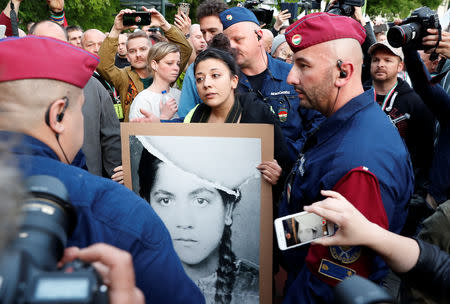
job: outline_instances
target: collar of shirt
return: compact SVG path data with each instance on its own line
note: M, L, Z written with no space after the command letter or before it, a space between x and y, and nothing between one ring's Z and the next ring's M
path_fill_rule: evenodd
M374 89L369 89L371 90L366 91L352 99L348 102L331 116L325 120L321 125L319 129L316 133L317 139L317 145L325 141L339 132L343 125L347 123L355 114L368 106L374 103Z

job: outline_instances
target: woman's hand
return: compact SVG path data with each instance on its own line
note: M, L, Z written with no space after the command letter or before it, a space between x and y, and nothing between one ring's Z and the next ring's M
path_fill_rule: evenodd
M160 119L152 113L149 112L143 109L140 109L140 113L145 116L143 117L139 117L131 119L130 122L144 123L148 122L153 123L160 123Z
M334 236L322 238L315 241L315 243L325 246L338 245L365 245L370 237L372 232L376 231L381 228L367 220L355 207L340 194L336 192L322 190L321 194L327 198L323 200L304 207L304 211L312 212L340 226Z
M266 181L273 185L276 185L280 176L282 172L282 168L278 165L277 161L275 159L272 161L265 161L258 165L257 168L261 173Z
M165 120L169 120L175 115L178 110L178 106L174 98L172 98L167 101L164 105L162 101L160 101L160 119Z
M113 169L113 172L115 172L111 177L112 180L115 181L120 184L124 184L124 177L123 166L121 165Z

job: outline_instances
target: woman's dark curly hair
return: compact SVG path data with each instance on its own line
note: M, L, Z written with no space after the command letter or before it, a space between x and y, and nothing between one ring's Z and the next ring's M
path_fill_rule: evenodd
M232 302L232 293L236 277L236 256L232 250L231 237L231 225L225 225L219 248L219 265L216 271L217 272L215 303L227 304ZM140 196L150 203L150 193L156 180L157 172L162 161L150 153L144 148L142 152L138 170L140 190L139 191ZM221 190L217 189L225 206L232 204L233 209L241 198L240 191L238 197Z

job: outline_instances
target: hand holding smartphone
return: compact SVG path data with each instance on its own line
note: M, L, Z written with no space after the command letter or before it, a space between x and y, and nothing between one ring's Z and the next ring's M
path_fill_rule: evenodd
M335 232L335 224L330 222L318 215L305 211L302 212L275 219L274 223L278 244L280 250L286 250L310 243L319 238L333 235Z

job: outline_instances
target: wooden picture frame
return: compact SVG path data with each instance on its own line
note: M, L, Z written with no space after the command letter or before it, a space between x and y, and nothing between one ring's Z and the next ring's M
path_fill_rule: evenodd
M208 150L215 142L230 143L241 142L248 143L253 146L258 145L257 150L252 149L253 154L260 154L253 158L262 161L269 161L274 159L273 125L259 124L218 124L210 123L206 124L196 123L189 124L177 123L121 123L122 153L122 161L124 173L124 185L139 194L139 177L137 173L143 148L149 150L142 145L143 137L150 142L154 139L167 138L167 142L177 139L182 138L184 143L200 139ZM242 186L242 198L233 211L233 218L231 242L237 259L258 265L259 291L259 303L268 304L272 302L272 291L273 215L272 193L271 185L265 181L258 172L258 177L252 181L245 182ZM189 162L198 156L189 155L189 151L185 151L188 145L178 147L186 153L186 158L182 163ZM240 299L239 303L256 303L250 297L248 301ZM205 166L213 167L217 164L205 164ZM231 149L239 149L240 145L235 147L231 145ZM168 153L161 152L162 158ZM259 196L255 193L259 187ZM255 199L253 197L259 198L259 202ZM218 159L222 159L218 154ZM259 229L254 229L259 225Z

